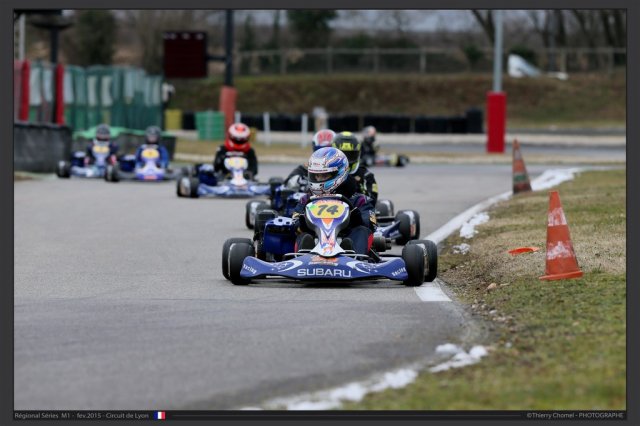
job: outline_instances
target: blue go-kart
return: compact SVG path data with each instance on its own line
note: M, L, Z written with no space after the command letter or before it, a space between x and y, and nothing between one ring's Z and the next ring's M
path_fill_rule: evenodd
M248 170L248 162L246 158L239 156L232 156L226 158L224 162L225 166L231 173L228 177L217 175L214 171L213 165L209 164L205 164L197 165L188 176L181 177L177 183L177 195L180 197L189 197L193 198L206 197L243 198L258 196L269 195L271 188L268 183L260 183L253 180Z
M407 286L419 286L424 282L433 281L437 275L437 246L430 240L415 240L403 247L402 255L379 255L390 247L390 239L375 235L372 248L367 255L357 254L352 250L342 248L341 231L348 227L353 206L345 196L332 196L312 197L305 208L304 220L315 233L315 248L293 252L296 236L293 219L280 216L273 210L263 210L258 214L254 239L234 238L228 240L223 244L222 263L223 275L235 285L245 285L255 281L273 278L306 282L351 282L389 280L400 281Z
M158 164L160 153L158 149L154 147L145 147L141 152L141 163L137 163L135 155L125 155L119 159L118 164L114 165L110 164L106 166L104 177L107 182L118 182L122 180L149 182L155 182L173 180L186 174L188 174L188 170L185 168L179 171L173 170L169 168L161 167Z
M405 245L410 241L419 239L420 231L420 214L414 210L401 210L394 214L394 205L392 201L387 199L380 199L376 204L376 217L378 226L375 235L390 239L399 245ZM254 200L248 201L245 207L245 223L248 229L253 229L259 212L270 209L275 211L282 216L290 217L304 192L298 191L279 185L272 192L270 202L262 200Z
M87 166L84 163L86 155L84 151L77 151L73 153L69 161L62 160L58 162L56 169L56 175L61 178L79 177L84 178L103 178L105 174L110 154L109 146L100 144L95 144L92 148L92 152L94 159L94 163Z

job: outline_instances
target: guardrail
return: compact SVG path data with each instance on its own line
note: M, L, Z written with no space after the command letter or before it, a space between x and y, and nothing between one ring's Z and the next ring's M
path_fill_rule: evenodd
M395 72L428 73L473 72L492 72L493 49L488 48L478 49L472 59L461 49L427 48L367 48L359 49L326 47L328 48L261 50L240 52L236 55L235 72L242 75L304 73L319 73L372 72L376 73ZM549 48L534 50L537 66L544 70L551 70L570 73L581 72L613 72L614 68L626 65L626 48Z

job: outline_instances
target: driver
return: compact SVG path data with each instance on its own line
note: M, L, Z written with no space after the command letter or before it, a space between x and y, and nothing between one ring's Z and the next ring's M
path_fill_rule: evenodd
M88 143L84 160L84 165L87 166L95 163L96 159L93 150L95 146L108 147L109 151L109 155L107 159L108 163L114 165L117 161L117 156L118 146L111 139L111 134L110 127L106 124L99 124L96 129L96 133L94 139Z
M354 179L349 179L349 163L344 153L334 147L324 147L314 152L310 157L308 169L309 192L301 198L292 215L297 230L296 251L300 249L311 249L315 246L313 233L307 226L304 216L305 208L312 195L319 196L333 194L340 194L347 198L353 206L348 227L340 233L345 235L340 246L346 250L352 249L359 254L368 254L373 240L373 234L376 226L375 211L370 199L359 191Z
M307 169L307 162L296 167L289 175L284 182L285 187L289 189L299 190L302 192L306 190L308 170ZM335 132L329 129L322 129L314 134L312 141L312 148L314 152L323 147L330 147L332 141L335 136Z
M375 126L367 126L362 130L363 138L362 153L363 157L375 157L379 148L379 147L375 145L376 134L377 132Z
M163 146L159 144L162 132L160 128L156 126L149 126L145 132L145 141L137 150L135 155L136 157L136 163L137 167L142 167L144 164L144 159L141 157L145 149L153 149L157 150L159 154L159 158L157 161L157 166L164 169L167 169L169 165L169 155L167 149Z
M355 180L358 185L359 191L371 198L374 206L378 197L378 187L373 173L366 168L366 166L360 164L361 150L361 144L357 137L350 132L345 131L336 135L332 142L332 146L341 150L346 156L349 161L349 173Z
M224 161L228 153L235 153L240 154L246 158L248 162L248 173L250 178L256 177L258 170L258 161L254 149L251 148L249 140L250 136L250 130L248 126L242 123L234 123L228 128L227 135L224 145L220 146L217 151L213 160L214 172L226 175L231 172L224 166Z

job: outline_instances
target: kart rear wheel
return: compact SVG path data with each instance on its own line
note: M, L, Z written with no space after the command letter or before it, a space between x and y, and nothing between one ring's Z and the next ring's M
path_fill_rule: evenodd
M71 167L69 163L65 161L59 161L56 168L56 175L61 178L69 178L71 173L70 172Z
M222 252L222 269L223 275L226 279L230 279L229 272L229 249L232 244L242 243L247 244L252 244L252 240L247 238L230 238L225 241L223 245Z
M245 257L254 256L255 253L253 245L241 242L232 244L229 249L229 278L234 285L246 285L252 280L243 278L240 275Z
M270 188L270 195L272 199L275 197L275 193L276 189L284 183L284 180L280 177L270 177L268 181Z
M423 249L419 245L413 244L403 246L402 257L405 263L405 267L408 275L407 279L403 281L403 285L408 286L420 286L424 282L425 274L425 257Z
M395 242L400 245L405 245L411 238L411 219L403 210L396 215L395 220L400 222L398 230L402 236L396 238Z
M278 213L274 210L268 209L261 209L256 213L255 224L255 232L261 234L263 233L267 222L272 219L278 217Z
M431 282L435 280L437 276L438 261L438 257L437 246L433 241L429 240L415 240L410 242L406 245L413 245L424 246L423 252L426 257L427 261L427 270L426 268L425 273L424 282Z

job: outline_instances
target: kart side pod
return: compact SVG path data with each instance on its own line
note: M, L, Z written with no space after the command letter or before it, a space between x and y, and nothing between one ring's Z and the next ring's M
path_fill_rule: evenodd
M295 226L292 219L290 218L280 216L268 221L265 226L263 242L264 251L276 255L282 255L288 253L292 253L294 250L296 236L295 231Z

